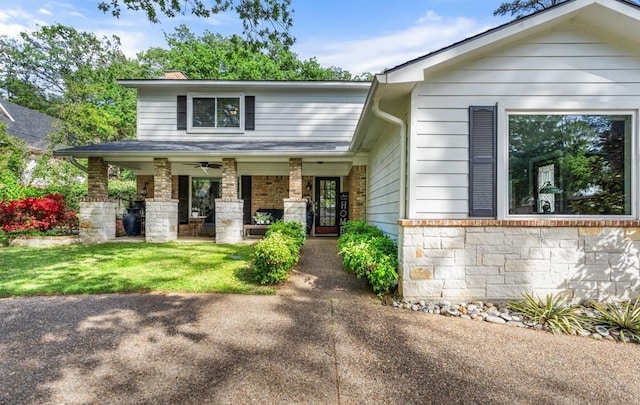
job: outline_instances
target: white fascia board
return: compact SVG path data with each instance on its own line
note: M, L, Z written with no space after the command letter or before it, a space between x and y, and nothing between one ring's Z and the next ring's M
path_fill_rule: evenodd
M151 79L149 80L118 80L119 84L125 87L134 88L187 88L195 86L204 90L209 87L219 89L235 89L258 90L282 89L299 90L306 90L310 89L325 90L355 90L368 91L372 82L360 81L220 81L216 80L162 79Z
M481 52L485 52L515 41L522 37L544 29L570 19L587 7L600 6L618 10L627 14L637 10L616 0L575 0L544 11L530 17L516 20L494 29L462 41L458 44L426 56L422 59L390 71L384 74L386 83L419 82L424 80L428 70L436 68L442 64L450 65Z
M366 133L366 125L370 124L371 118L368 117L370 114L372 102L377 95L379 83L384 83L386 82L379 79L386 80L385 75L380 75L376 74L371 85L364 104L350 144L348 150L355 153L360 146Z

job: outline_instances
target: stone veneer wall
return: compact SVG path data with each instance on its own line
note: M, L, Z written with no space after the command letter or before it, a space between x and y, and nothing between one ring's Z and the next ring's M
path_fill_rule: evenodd
M399 220L399 231L400 286L402 295L406 298L434 299L443 298L464 300L473 299L518 299L526 292L542 297L548 294L566 293L573 301L623 299L640 296L640 221L518 220Z
M367 171L366 173L367 166L361 165L363 166L352 166L350 172L345 181L345 187L349 194L349 220L362 220L366 219L366 193Z
M221 198L215 200L216 214L215 222L216 230L216 243L221 244L233 244L241 241L243 237L243 200L239 199L229 199Z
M301 198L298 199L292 198L284 200L284 211L283 220L288 221L296 221L300 223L306 228L306 200Z
M165 242L177 240L178 230L178 201L173 199L147 198L145 205L145 240L148 242Z
M86 199L79 202L79 211L78 215L79 221L79 235L82 242L88 244L105 242L116 238L116 203L111 201L105 201Z

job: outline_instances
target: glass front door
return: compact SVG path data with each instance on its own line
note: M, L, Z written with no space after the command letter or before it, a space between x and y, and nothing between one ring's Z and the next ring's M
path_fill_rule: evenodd
M317 204L315 220L315 230L316 234L338 234L338 199L340 191L340 177L318 177L316 180L316 193L315 200Z

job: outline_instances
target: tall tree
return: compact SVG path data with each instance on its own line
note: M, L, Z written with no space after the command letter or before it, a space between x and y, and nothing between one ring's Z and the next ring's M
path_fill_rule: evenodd
M187 0L183 1L173 0L110 0L99 2L98 7L104 12L109 12L116 17L120 16L123 7L132 10L145 12L150 22L159 22L159 16L174 17L178 14L185 14L190 11L195 16L207 18L217 14L232 11L239 17L243 25L245 35L250 42L263 45L267 43L280 42L288 46L292 45L295 40L289 32L293 22L292 17L291 0Z
M171 34L165 34L168 48L152 48L138 55L139 60L146 65L153 66L157 71L168 70L182 70L192 79L245 80L350 80L355 78L347 71L335 67L323 68L315 58L302 60L286 46L278 42L269 43L261 50L256 49L253 44L236 35L228 37L206 31L200 36L196 36L186 25L181 25Z
M128 60L121 51L119 39L115 36L98 38L91 33L77 31L73 28L60 25L40 27L32 33L22 33L18 41L0 35L0 90L10 100L61 119L62 124L53 140L55 144L78 145L133 137L135 132L135 91L118 86L116 78L147 76L146 70L135 61Z
M494 11L493 15L510 15L519 18L535 12L540 11L564 2L568 0L512 0L514 1L504 2ZM623 0L632 3L638 4L640 1L636 0Z

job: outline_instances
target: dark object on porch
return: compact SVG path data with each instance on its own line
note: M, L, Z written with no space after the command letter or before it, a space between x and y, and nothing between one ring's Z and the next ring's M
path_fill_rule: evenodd
M127 209L127 214L123 218L123 225L125 230L126 236L137 236L140 231L140 216L138 208L133 207Z
M259 209L255 211L257 212L255 213L269 213L273 219L273 221L283 220L282 219L284 214L284 210L282 209Z

